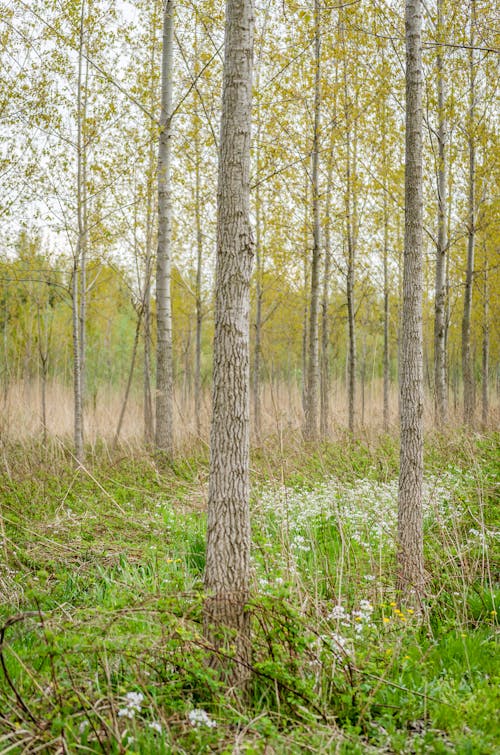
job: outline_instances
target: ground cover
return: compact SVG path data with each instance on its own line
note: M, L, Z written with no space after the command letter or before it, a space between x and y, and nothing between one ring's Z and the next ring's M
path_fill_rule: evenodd
M230 698L206 664L207 649L201 625L207 459L203 449L161 474L147 455L138 453L111 458L98 449L87 471L74 472L68 460L37 448L4 447L0 492L2 531L0 579L1 601L0 752L219 753L385 752L404 753L494 753L498 751L499 671L497 645L499 511L499 435L463 437L430 438L426 451L425 528L428 598L426 615L419 616L416 605L398 605L393 585L397 489L397 445L389 436L375 443L346 442L312 448L269 446L255 451L252 458L253 590L249 608L253 616L253 680L247 700Z

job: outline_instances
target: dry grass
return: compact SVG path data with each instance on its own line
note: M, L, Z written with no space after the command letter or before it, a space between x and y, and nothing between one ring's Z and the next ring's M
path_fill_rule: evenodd
M5 391L0 402L0 437L11 442L20 442L42 437L41 402L41 385L36 382L18 382ZM280 382L264 385L262 391L262 440L272 437L300 437L303 415L300 388L295 385ZM87 443L103 442L113 444L124 393L103 385L85 409L85 435ZM70 445L73 433L73 403L71 387L58 382L51 382L47 387L47 435ZM203 396L202 408L201 437L197 438L192 395L177 389L175 396L175 424L177 432L176 442L180 449L196 442L208 443L210 415L210 394L207 389ZM383 430L382 381L374 380L365 387L364 413L362 409L361 390L358 390L357 413L358 434L362 437L369 438ZM144 431L142 397L132 393L129 399L119 441L135 447L143 446ZM348 424L346 386L340 381L332 383L330 394L330 434L332 439L343 438ZM398 408L397 385L392 385L390 395L390 431L397 430ZM495 429L500 423L500 405L497 396L491 404L489 426ZM432 397L427 396L425 407L426 428L432 428L434 423ZM450 425L461 425L461 406L454 407L450 400Z

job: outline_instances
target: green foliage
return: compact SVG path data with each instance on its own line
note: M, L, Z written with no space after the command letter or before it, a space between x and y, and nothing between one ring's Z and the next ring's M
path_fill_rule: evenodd
M0 742L13 744L13 752L36 747L55 753L63 740L69 752L144 753L240 752L265 753L337 752L496 753L500 674L495 645L500 588L490 577L495 557L495 512L491 503L495 495L498 435L473 440L461 457L439 437L427 449L428 468L440 469L441 480L428 475L430 502L426 514L427 570L436 577L429 584L427 613L420 617L411 606L398 606L393 598L391 532L359 524L381 510L388 521L394 501L393 469L397 447L389 438L370 448L357 443L313 449L311 455L288 454L282 475L289 485L283 490L263 455L254 457L253 548L254 584L250 604L253 632L253 675L248 698L230 700L208 663L202 625L205 518L199 495L208 470L205 456L192 456L160 474L147 457L105 463L95 458L91 474L69 470L64 458L54 458L44 471L34 455L7 449L8 468L1 478L5 565L0 575L0 624L17 617L5 630L3 656L8 676L0 674L0 703L5 717L0 719Z

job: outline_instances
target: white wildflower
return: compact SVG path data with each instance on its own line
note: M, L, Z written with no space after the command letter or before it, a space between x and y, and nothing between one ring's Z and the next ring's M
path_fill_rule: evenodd
M193 726L197 727L201 726L205 726L209 728L213 728L217 726L217 722L211 719L205 710L201 709L194 709L189 712L188 717L189 721Z
M160 723L156 721L153 721L149 723L149 728L160 734L162 733L162 727Z

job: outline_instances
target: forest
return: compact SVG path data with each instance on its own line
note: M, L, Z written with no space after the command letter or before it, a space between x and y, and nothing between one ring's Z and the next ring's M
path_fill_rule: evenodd
M225 0L0 0L0 753L268 753L453 753L494 755L500 746L500 674L497 607L500 599L500 197L498 9L491 0Z

